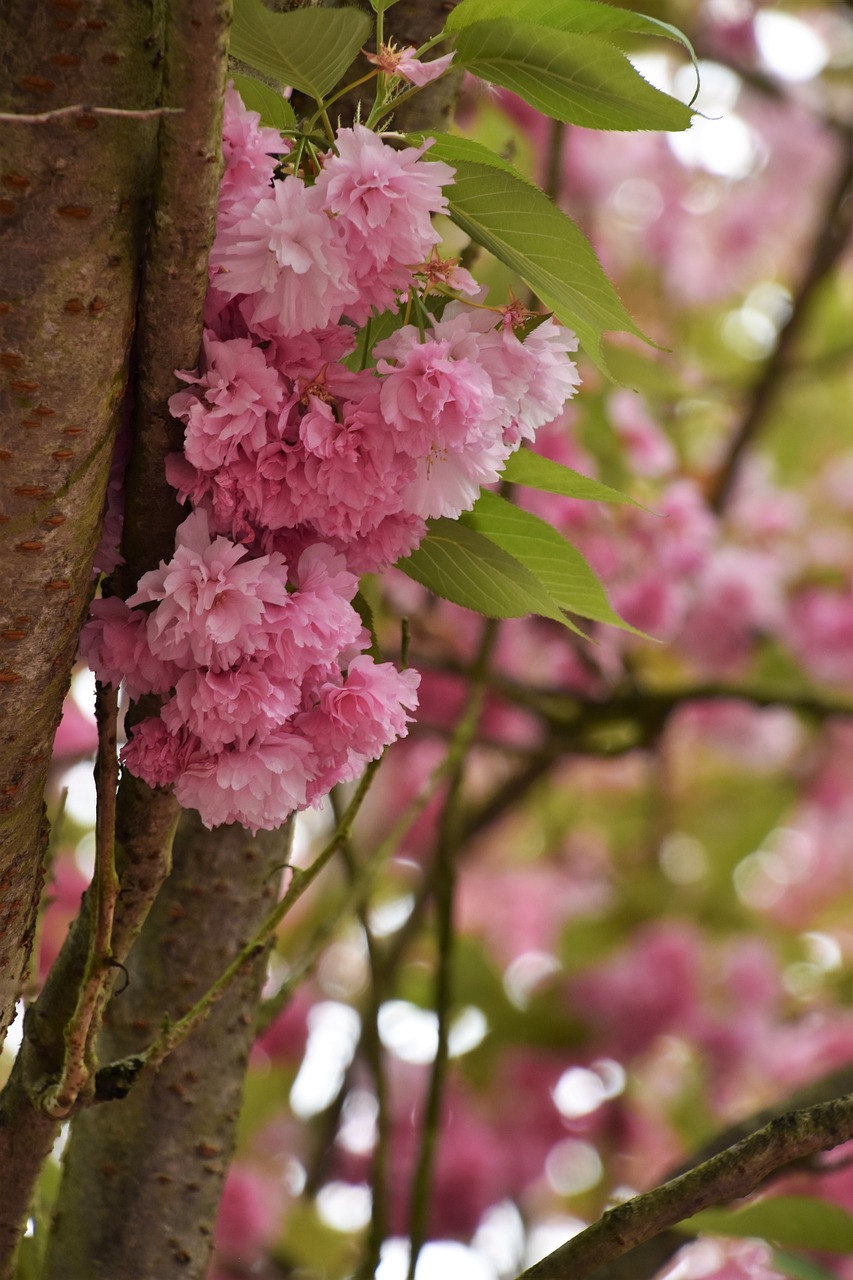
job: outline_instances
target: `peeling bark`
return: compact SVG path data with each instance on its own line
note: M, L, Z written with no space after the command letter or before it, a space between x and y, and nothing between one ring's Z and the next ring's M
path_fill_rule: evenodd
M0 252L4 265L0 293L0 410L2 417L0 524L0 816L0 1041L4 1035L27 971L42 877L47 828L41 793L89 592L91 565L98 539L108 471L126 383L127 362L132 336L147 204L156 150L157 120L119 119L82 114L51 124L0 123ZM157 59L161 35L149 4L136 0L118 6L93 0L53 6L6 3L0 16L2 111L32 113L81 102L130 110L156 107L160 81Z

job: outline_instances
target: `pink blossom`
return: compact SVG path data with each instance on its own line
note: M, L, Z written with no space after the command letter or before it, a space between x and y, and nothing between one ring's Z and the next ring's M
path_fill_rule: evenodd
M714 553L697 584L697 598L686 619L679 641L685 652L704 669L718 673L729 673L738 669L751 654L755 638L763 632L775 630L782 618L781 575L777 558L767 553L729 546Z
M297 723L315 745L321 759L341 760L340 781L357 776L366 761L378 758L384 748L397 738L405 737L410 716L405 713L416 709L419 675L411 670L399 671L390 663L376 664L366 655L353 660L342 683L326 682L320 688L317 708L298 718Z
M677 479L670 484L655 507L655 513L664 519L659 520L654 516L640 518L647 528L653 523L659 527L659 561L662 572L683 575L693 575L706 563L717 532L717 520L706 504L695 482L687 479Z
M247 319L253 328L269 329L285 337L324 327L339 320L349 305L359 301L359 294L350 276L351 264L339 230L323 208L321 190L307 187L297 176L288 176L257 202L250 214L218 233L211 253L211 267L219 272L213 279L217 289L228 296L250 295Z
M620 389L611 394L608 401L608 407L614 430L624 449L628 463L633 471L642 476L659 477L671 474L677 463L676 452L671 442L646 412L640 399L636 394L626 389Z
M431 214L446 211L447 201L440 189L453 180L454 170L442 162L422 163L421 158L431 143L427 142L420 147L396 150L358 123L351 129L340 129L335 140L338 154L328 156L315 188L335 218L347 245L347 254L358 283L359 305L347 313L359 323L366 319L372 306L382 309L394 305L395 292L408 288L413 267L424 261L440 237L431 222Z
M379 54L366 53L367 60L377 66L385 74L397 77L421 88L440 77L450 65L455 55L454 53L442 56L426 64L413 56L416 52L415 46L410 45L398 50L391 45L382 45Z
M287 722L300 706L299 684L277 671L273 681L258 663L248 660L235 669L219 672L203 669L185 672L177 682L174 696L164 705L161 715L170 731L177 734L185 727L198 738L206 751L216 752L235 743L242 750L254 739L261 741L271 732Z
M249 450L258 451L267 441L266 414L275 412L281 405L283 390L277 371L268 364L264 351L245 337L220 342L208 329L204 336L204 374L177 371L184 381L197 384L202 398L191 392L180 392L170 397L169 408L173 415L187 424L184 441L185 456L190 464L204 470L212 470L230 461L240 445Z
M182 806L197 809L204 825L210 828L223 823L238 822L256 834L259 829L271 830L281 825L290 812L305 806L308 787L317 774L319 764L312 745L303 737L286 728L275 731L261 743L252 744L244 751L227 750L217 755L195 755L175 782L175 795Z
M346 406L338 418L327 403L315 401L300 423L300 443L303 447L288 456L287 493L297 509L298 523L311 522L322 536L347 541L376 528L387 515L396 515L403 508L403 492L415 475L416 462L399 448L399 442L379 413L379 393L373 393L370 398L352 407Z
M80 709L72 694L68 694L63 703L62 716L54 738L52 756L56 759L65 759L89 755L97 749L98 741L98 734L92 711L87 713Z
M611 959L579 975L572 983L573 1002L590 1022L604 1033L607 1050L617 1058L634 1055L644 1050L656 1036L675 1030L690 1020L698 999L699 947L694 933L679 925L661 923L638 934L633 944Z
M465 358L482 367L489 374L494 392L503 402L504 431L512 430L512 448L523 438L532 439L538 429L557 417L577 389L580 379L577 369L568 354L577 350L578 340L572 332L547 318L521 342L510 325L498 325L493 312L474 309L459 302L450 304L433 327L434 337L449 342L449 352L455 360Z
M53 861L37 938L38 942L37 972L40 983L45 980L61 948L70 925L78 914L82 895L89 881L66 851L65 855L60 853Z
M284 558L277 554L248 559L245 550L222 536L211 539L206 511L197 510L177 529L175 554L168 564L161 562L160 569L144 574L129 604L159 601L158 607L147 617L147 637L154 655L187 668L201 664L221 671L266 643L264 617L267 606L284 604L288 599Z
M422 517L446 515L455 516L473 505L482 484L496 480L510 449L503 442L503 427L509 423L505 402L496 395L490 376L479 364L466 357L454 358L448 341L429 339L420 343L418 331L409 325L376 346L376 354L396 360L395 366L382 357L376 367L384 375L380 398L382 414L398 436L399 446L418 460L417 476L404 495L405 507Z
M431 214L447 210L447 199L441 192L441 187L453 181L454 171L443 162L419 163L431 143L427 141L419 147L396 150L362 125L356 124L353 128L340 130L336 137L337 154L328 157L316 185L327 207L343 221L374 243L373 252L414 264L425 259L430 248L441 239L431 223ZM400 258L398 250L401 244L420 246L420 250Z
M177 673L174 664L153 653L148 642L146 614L132 610L118 597L95 599L90 606L90 616L80 635L80 655L103 684L117 685L123 683L130 698L134 700L147 693L164 693L173 686Z
M396 515L387 516L373 529L361 534L344 548L349 566L357 573L376 572L387 568L416 548L426 535L427 529L424 520L413 513L404 511Z
M815 587L800 592L789 602L785 630L788 642L801 665L818 679L829 684L853 685L853 589L837 592Z
M578 340L574 333L549 317L526 337L522 345L531 371L529 386L515 416L522 436L530 440L536 430L557 417L567 400L574 396L580 383L580 377L576 365L567 357L578 349ZM512 340L518 341L510 331L503 329L506 352L514 351Z
M264 1176L258 1171L244 1164L235 1163L229 1170L226 1178L216 1224L215 1240L217 1250L228 1260L249 1269L258 1264L267 1248L273 1244L279 1231L284 1198L279 1179Z
M223 117L223 153L225 164L219 195L218 225L222 227L247 212L271 185L277 157L289 151L291 144L283 139L277 130L260 126L260 115L246 109L233 85L229 85L226 93Z
M121 751L121 761L131 772L152 787L164 787L174 782L185 767L198 744L179 725L176 732L172 732L161 717L147 717L133 727L130 738Z
M773 1266L773 1252L769 1245L760 1240L741 1240L701 1238L679 1251L675 1261L661 1273L659 1280L784 1280L784 1274Z

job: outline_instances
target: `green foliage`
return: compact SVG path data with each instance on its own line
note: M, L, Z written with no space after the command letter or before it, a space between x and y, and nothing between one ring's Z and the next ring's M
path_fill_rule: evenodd
M522 449L509 456L503 472L503 479L512 483L571 498L618 504L640 505L628 496L592 478L583 475L557 462L526 449Z
M484 147L446 135L437 135L431 155L456 166L456 182L447 190L451 218L468 235L516 272L561 322L572 327L585 351L602 370L607 372L602 350L602 332L617 329L648 340L633 322L603 270L591 245L571 219L557 208L541 190Z
M688 106L651 86L612 43L575 32L563 32L543 25L500 18L464 27L457 36L457 62L481 78L510 89L547 116L588 128L607 130L682 130L688 128L693 114Z
M623 36L629 33L650 36L659 36L676 40L692 53L692 47L682 32L670 24L655 18L592 0L463 0L449 15L445 28L449 31L457 31L476 22L508 17L520 23L525 22L544 25L561 31L605 35L610 37Z
M436 595L489 617L500 618L519 617L532 613L560 622L571 630L577 631L545 587L528 568L490 539L464 523L444 518L429 521L429 534L410 556L398 562L397 567Z
M768 1198L734 1211L719 1209L706 1210L679 1224L678 1229L693 1234L698 1232L739 1237L757 1237L785 1247L811 1249L848 1255L853 1254L853 1216L839 1206L814 1197L798 1196L780 1196Z
M270 86L256 78L241 74L234 74L232 78L235 86L247 108L260 114L262 124L284 131L296 131L297 125L296 116L289 102L278 92Z
M463 523L476 530L514 557L530 571L561 607L584 618L607 623L638 634L635 630L622 620L611 607L602 586L582 554L546 521L514 505L496 494L483 492L472 512L460 516Z
M272 13L258 0L237 0L230 46L232 55L259 71L320 101L340 80L369 36L372 24L368 15L352 7L337 9L299 9L284 13Z

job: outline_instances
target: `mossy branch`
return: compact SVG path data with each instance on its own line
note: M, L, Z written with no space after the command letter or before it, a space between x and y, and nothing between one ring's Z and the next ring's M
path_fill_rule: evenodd
M94 1070L94 1044L100 1025L112 975L112 932L119 887L115 861L116 798L118 782L117 731L118 689L97 682L95 711L98 730L98 750L95 771L97 802L95 861L87 956L74 1014L65 1029L65 1055L59 1079L42 1098L43 1109L56 1120L67 1117L88 1085Z
M853 1093L779 1116L757 1131L695 1167L648 1192L639 1195L607 1211L598 1221L522 1273L516 1280L585 1280L602 1266L702 1210L730 1202L753 1193L769 1176L795 1161L831 1149L853 1138Z

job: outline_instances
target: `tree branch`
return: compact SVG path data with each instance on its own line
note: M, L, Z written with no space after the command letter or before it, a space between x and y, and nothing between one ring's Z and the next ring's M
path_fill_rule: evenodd
M449 1025L451 1009L454 943L453 910L456 883L455 862L463 831L459 808L467 754L481 715L487 684L487 670L498 632L498 622L488 618L484 625L478 654L471 672L471 686L467 704L457 725L448 753L448 789L440 820L435 854L433 879L436 923L436 962L434 1007L437 1019L436 1051L430 1074L420 1140L420 1152L410 1191L410 1250L408 1278L414 1280L420 1252L427 1237L431 1189L448 1066Z
M98 683L96 689L96 717L99 738L98 753L95 771L97 803L95 868L93 880L89 946L75 1010L65 1029L65 1056L59 1079L43 1097L42 1106L55 1120L67 1117L92 1076L94 1064L94 1040L98 1032L114 958L112 952L112 930L119 887L115 863L116 792L118 781L117 735L116 727L118 690Z
M804 1157L829 1150L853 1138L853 1093L779 1116L748 1137L661 1186L608 1210L598 1221L545 1258L523 1272L517 1280L588 1280L597 1269L701 1210L749 1195L770 1175Z
M692 1154L687 1162L672 1170L667 1181L689 1171L732 1146L785 1113L839 1098L853 1089L853 1067L846 1066L804 1086L786 1098L754 1114L716 1134L697 1151ZM652 1280L667 1261L685 1245L687 1239L683 1233L667 1230L637 1246L594 1272L588 1280Z
M708 499L713 510L721 514L730 499L742 458L761 429L786 373L791 350L799 335L817 289L835 265L848 242L853 222L853 133L848 129L841 137L843 159L834 183L816 222L818 231L805 273L794 295L790 316L779 332L776 345L751 393L748 408L729 445L725 458L709 490Z

